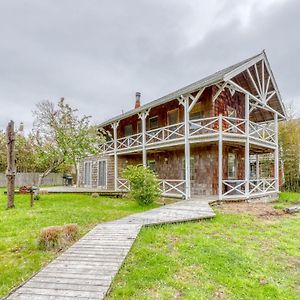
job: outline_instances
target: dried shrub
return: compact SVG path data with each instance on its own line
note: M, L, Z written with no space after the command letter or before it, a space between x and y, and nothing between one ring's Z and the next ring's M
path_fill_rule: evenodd
M79 232L79 226L76 224L67 224L63 226L63 233L65 237L68 241L72 241L76 240L77 237Z
M43 249L44 250L52 250L59 251L67 247L71 243L75 240L78 235L79 231L79 228L77 224L65 224L67 225L59 226L52 226L44 228L41 230L40 235L38 241L39 248Z

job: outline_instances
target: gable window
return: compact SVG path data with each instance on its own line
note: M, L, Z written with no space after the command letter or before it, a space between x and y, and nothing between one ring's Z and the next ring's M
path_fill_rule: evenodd
M237 177L237 162L236 153L228 153L228 179L236 179Z
M91 184L92 162L90 161L86 162L84 162L84 185L90 186Z
M158 116L154 116L154 117L149 118L149 128L150 130L155 129L157 129L159 127L158 120Z
M124 130L124 136L127 137L133 135L133 129L132 124L127 124L129 125L125 125Z
M106 160L100 160L98 163L98 186L101 187L106 187L107 183L107 164Z

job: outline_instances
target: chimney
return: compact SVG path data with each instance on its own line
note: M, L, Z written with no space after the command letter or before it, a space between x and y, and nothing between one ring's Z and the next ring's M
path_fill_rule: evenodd
M141 105L140 99L141 95L141 93L140 92L136 92L136 98L135 105L135 109L139 108Z

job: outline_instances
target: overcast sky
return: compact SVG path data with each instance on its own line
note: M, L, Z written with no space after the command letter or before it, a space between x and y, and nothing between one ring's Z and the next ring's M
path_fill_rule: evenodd
M113 0L0 0L0 128L4 128L5 124L12 118L16 123L24 122L27 129L32 127L32 112L36 103L46 99L55 102L62 96L72 105L80 110L83 114L92 115L94 123L99 123L115 115L133 108L135 91L142 92L142 104L148 102L195 81L220 69L256 54L265 49L283 98L286 103L293 101L298 115L300 111L299 69L300 37L300 0L212 0L208 1L192 0Z

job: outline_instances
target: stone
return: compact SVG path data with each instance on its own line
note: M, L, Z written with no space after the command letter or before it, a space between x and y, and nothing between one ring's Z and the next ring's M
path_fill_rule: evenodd
M283 210L287 213L291 214L300 212L300 206L293 206L291 207L286 208Z
M99 193L92 193L91 196L92 198L96 198L99 197Z

